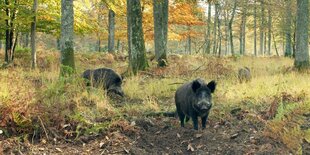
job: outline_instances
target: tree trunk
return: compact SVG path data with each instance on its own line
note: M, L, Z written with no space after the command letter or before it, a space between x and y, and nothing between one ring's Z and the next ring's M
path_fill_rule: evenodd
M116 45L117 49L117 52L120 52L120 43L121 45L120 40L119 38L117 41L117 47Z
M254 55L257 56L257 13L256 0L254 2Z
M189 34L188 39L188 53L190 56L192 52L191 48L192 50L191 45L191 36Z
M221 24L220 19L218 14L217 22L218 20L218 45L219 43L218 50L218 56L221 57L221 52L222 48L221 50L222 38L221 28ZM218 5L218 11L220 15L220 11L221 9Z
M258 54L263 55L264 51L264 18L265 20L264 13L264 0L261 0L261 17L260 32L260 53Z
M273 39L274 43L274 47L277 55L278 57L279 55L276 42L274 34L271 32L272 34Z
M74 51L74 43L73 39L74 31L74 17L73 4L73 0L61 0L61 30L60 39L61 59L61 65L60 76L64 76L72 74L75 70Z
M307 0L297 0L297 11L296 38L296 53L295 57L294 66L299 69L305 68L309 67L309 49L308 45L309 41L308 35L309 21L309 7L308 9L309 3L308 5L309 1Z
M272 19L271 6L272 8L271 4L269 4L268 9L268 48L267 53L270 57L271 53L272 55L271 50L271 35L272 31L271 33L272 25Z
M207 30L206 39L205 43L206 41L205 48L205 52L206 54L210 54L211 46L211 0L208 0L208 13L207 26Z
M35 43L36 35L36 21L37 5L37 0L34 0L33 5L33 13L34 15L33 20L31 24L31 49L32 53L31 51L32 57L32 69L35 69L36 67L36 41Z
M292 51L291 51L292 49L291 44L292 46L291 35L291 31L292 17L291 0L286 0L286 18L284 26L285 26L285 31L286 41L285 48L285 52L284 56L287 57L291 57L292 55Z
M214 20L213 35L213 53L215 56L217 49L217 31L216 31L218 14L218 4L215 4L215 13Z
M232 55L235 55L234 50L233 37L232 26L236 10L237 4L237 0L234 0L234 4L231 18L228 25L229 25L230 36L230 40L231 52Z
M157 65L160 67L166 66L167 58L167 45L168 25L168 0L160 0L162 1L157 0L153 0L153 6L154 26L154 38L155 52L155 56L157 61Z
M246 22L247 10L247 6L248 0L243 1L244 5L243 3L242 14L240 28L240 37L239 39L240 45L239 49L240 47L240 55L244 55L245 49L245 36L246 30L245 32L246 26Z
M29 32L26 32L25 37L25 47L28 48L29 46Z
M115 30L115 15L114 11L110 9L109 12L109 30L108 45L108 52L110 53L114 53L114 46Z
M10 9L8 8L10 7L6 7L5 10L5 12L8 18L5 21L6 27L6 42L5 55L5 59L6 63L11 63L13 60L14 46L14 41L13 43L14 37L14 22L16 15L16 8L14 7ZM8 6L10 6L10 4L9 0L5 0L5 4ZM14 6L16 5L17 1L15 0L14 2Z
M145 47L143 31L142 24L142 14L140 0L127 0L127 30L128 34L129 62L129 67L131 72L136 75L139 69L140 70L144 70L148 67L148 63L146 58Z

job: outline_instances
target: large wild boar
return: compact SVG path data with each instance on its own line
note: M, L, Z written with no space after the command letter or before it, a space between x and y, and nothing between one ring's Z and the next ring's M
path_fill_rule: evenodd
M119 75L113 70L109 68L97 68L99 69L91 70L89 69L83 72L82 77L86 79L87 79L87 86L93 86L99 88L101 87L107 91L107 93L111 93L110 92L117 94L121 96L124 96L124 93L121 86L122 84L122 79L120 75Z
M194 129L198 130L198 117L201 117L202 126L203 130L206 126L206 123L210 110L212 106L212 95L211 95L215 90L216 86L216 82L212 81L207 84L201 79L200 78L191 82L184 84L180 87L177 90L175 94L175 102L177 111L180 121L182 127L184 127L184 119L189 120L190 117L193 121Z

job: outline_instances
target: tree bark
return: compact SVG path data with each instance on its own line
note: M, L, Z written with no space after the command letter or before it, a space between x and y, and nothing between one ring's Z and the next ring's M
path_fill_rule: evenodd
M213 53L215 56L217 49L217 30L216 32L217 25L218 11L218 4L215 4L215 13L214 20L213 35Z
M261 2L261 17L260 32L260 53L258 54L263 55L264 53L264 19L265 21L264 12L264 0L259 1Z
M155 57L157 61L157 65L160 67L166 66L167 64L163 62L167 62L167 45L168 25L168 0L153 0L153 5L154 25L154 37L155 53Z
M108 45L108 52L110 53L114 53L114 47L115 31L115 13L114 11L110 9L109 12L109 30Z
M36 21L37 5L37 0L34 0L33 3L33 13L34 15L33 20L31 24L31 49L32 53L31 51L32 57L32 69L35 69L36 67L36 41L35 43L36 35Z
M254 2L254 55L257 56L257 13L256 0Z
M245 32L246 26L246 22L247 10L247 6L248 0L246 0L244 1L243 2L242 15L241 19L240 30L240 35L239 39L240 45L239 49L240 47L239 53L240 51L240 55L244 55L245 53L244 54L245 50L245 36L246 30Z
M285 52L284 56L287 57L291 57L292 55L292 48L291 31L292 17L291 0L286 0L286 15L285 22L284 27L285 25L285 38L286 36L285 41L286 39L285 48Z
M274 43L274 46L277 56L279 56L278 50L275 38L274 34L271 32L272 34L273 39Z
M138 73L138 70L144 70L148 67L148 63L146 58L145 47L143 31L142 24L142 14L140 0L127 0L127 30L128 36L129 66L130 71L135 75Z
M234 0L234 4L233 8L232 15L231 17L228 26L229 24L230 38L231 53L234 57L235 54L234 50L233 37L232 26L236 10L237 6L237 0Z
M222 39L221 26L221 22L219 16L219 15L217 17L218 25L217 23L218 27L218 45L219 43L218 50L218 55L220 58L222 53L221 52L222 48L221 50L222 43ZM218 6L218 11L219 13L217 13L220 14L220 9L221 10L220 6Z
M296 39L296 53L295 57L294 66L299 69L305 68L309 67L309 49L308 45L309 41L308 35L309 21L309 10L308 5L309 7L309 1L307 0L297 0L297 12Z
M272 9L271 2L268 6L268 47L267 54L270 56L272 54L271 51L271 36L272 30L271 32L272 26L272 16L271 7Z
M211 46L211 0L208 0L208 12L207 27L207 31L206 38L205 43L206 41L205 48L205 52L206 54L210 54Z
M60 39L61 59L61 66L60 75L63 76L71 75L75 70L74 51L74 43L73 39L74 31L74 17L73 4L73 0L61 0L61 32Z

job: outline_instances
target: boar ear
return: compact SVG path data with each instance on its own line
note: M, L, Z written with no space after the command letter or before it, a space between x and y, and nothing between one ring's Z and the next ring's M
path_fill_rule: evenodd
M212 94L215 90L216 86L216 82L213 80L207 84L207 86L210 90Z
M197 80L194 80L192 84L192 90L195 92L197 92L195 91L201 87L201 83Z

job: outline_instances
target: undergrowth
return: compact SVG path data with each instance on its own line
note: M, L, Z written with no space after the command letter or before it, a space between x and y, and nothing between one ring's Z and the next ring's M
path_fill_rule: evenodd
M59 78L59 65L58 60L59 54L50 51L48 55L40 51L38 61L38 70L30 70L28 59L23 59L29 52L21 52L15 61L17 66L0 70L0 76L6 78L0 78L0 130L4 131L6 137L17 135L29 135L29 137L36 137L35 131L42 137L52 136L53 129L67 138L76 139L83 135L97 134L112 127L118 126L117 123L121 122L128 117L138 117L150 112L175 111L174 98L175 90L183 83L201 77L207 82L213 79L217 81L217 87L214 96L214 105L210 115L210 120L221 120L230 119L232 109L239 108L262 118L251 121L260 121L266 124L264 132L266 136L284 143L292 152L300 154L303 139L310 141L310 131L299 128L305 121L303 114L310 111L310 93L309 72L300 73L288 68L293 65L292 59L275 57L269 58L255 58L249 57L227 58L219 58L198 56L185 56L173 55L169 57L169 66L165 68L157 68L155 63L146 71L140 72L138 76L125 77L123 87L126 98L120 105L108 97L104 90L86 87L81 75L84 69L103 67L109 67L114 69L120 74L126 71L127 65L125 61L126 57L102 53L76 53L77 74L70 78ZM238 68L245 66L250 67L253 79L247 83L239 83L236 75ZM261 114L269 110L271 106L275 106L274 114L266 119Z

